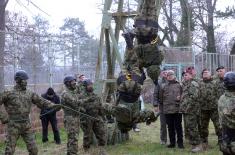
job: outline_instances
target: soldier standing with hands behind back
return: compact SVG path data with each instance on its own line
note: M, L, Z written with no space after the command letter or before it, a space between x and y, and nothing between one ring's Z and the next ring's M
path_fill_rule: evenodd
M193 79L193 73L187 70L186 71L184 74L184 82L182 88L183 91L182 92L180 109L183 114L187 132L188 132L189 136L189 142L192 146L191 152L196 153L201 151L200 143L199 130L200 112L200 105L198 101L197 102L199 95L199 84L195 81Z
M208 149L208 140L209 130L208 130L210 119L211 119L214 125L215 129L215 131L218 137L218 142L221 138L221 131L219 123L218 106L216 95L215 82L212 78L211 73L208 69L204 69L202 72L202 79L199 83L200 93L201 115L200 116L201 126L200 133L202 144L204 150Z

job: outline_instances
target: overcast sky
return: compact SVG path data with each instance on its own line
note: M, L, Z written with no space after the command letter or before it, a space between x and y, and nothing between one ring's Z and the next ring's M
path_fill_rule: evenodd
M63 19L67 17L79 17L80 20L85 22L86 28L86 29L89 33L90 34L97 36L99 36L101 22L102 16L101 11L99 6L102 4L102 0L32 0L32 2L36 4L38 6L49 15L49 16L33 6L33 5L26 0L9 0L9 2L6 9L10 11L18 12L22 12L25 16L31 17L38 14L42 15L45 18L49 20L51 25L57 27L61 26L63 23Z
M100 28L102 16L102 11L98 8L104 8L100 6L104 0L30 0L38 6L49 15L49 16L33 6L32 4L27 1L29 0L9 0L9 2L7 6L7 10L13 11L16 12L21 12L25 15L29 17L31 17L34 15L40 14L41 15L45 18L49 20L51 25L57 27L61 26L63 22L63 19L67 17L79 17L81 21L84 21L86 26L86 30L91 34L98 38L99 38ZM217 5L220 8L224 10L226 6L230 6L235 5L235 0L218 0ZM232 31L234 30L233 26L235 22L228 22L224 21L226 22L221 23L221 28L226 29L228 29L228 31Z

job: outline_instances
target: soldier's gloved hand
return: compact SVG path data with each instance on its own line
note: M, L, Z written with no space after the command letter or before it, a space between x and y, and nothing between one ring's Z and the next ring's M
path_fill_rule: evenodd
M7 124L9 121L7 118L2 120L2 124Z

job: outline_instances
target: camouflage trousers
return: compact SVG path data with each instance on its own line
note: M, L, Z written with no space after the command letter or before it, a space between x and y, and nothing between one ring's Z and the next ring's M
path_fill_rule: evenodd
M122 141L121 135L121 131L119 130L116 122L112 122L114 123L107 123L106 134L107 132L107 145L114 145L118 143L121 143Z
M105 126L103 121L99 121L93 120L89 118L84 118L81 123L81 125L83 129L84 134L83 137L83 145L84 149L89 149L91 144L92 144L93 140L93 132L98 142L99 147L100 146L104 146L106 143L106 139ZM97 118L101 120L102 120L102 118L96 117Z
M67 155L77 155L78 151L78 138L79 134L80 120L79 116L73 117L75 116L65 116L64 119L64 123L67 134Z
M190 135L188 135L189 140L189 144L193 145L197 145L200 144L200 140L199 131L200 118L199 115L192 114L186 113L188 114L184 114L185 128L186 132Z
M38 151L35 140L35 136L32 130L31 129L31 125L29 121L25 122L17 123L12 121L9 121L8 125L7 123L7 131L6 144L5 155L12 155L14 154L17 141L19 138L21 136L26 144L29 155L37 155L38 153Z
M212 110L201 110L201 114L200 118L201 124L201 128L200 132L201 140L203 143L207 143L208 141L209 130L208 130L210 119L211 119L214 125L215 130L217 137L218 135L218 140L221 139L222 135L220 126L219 122L219 119L218 110L216 109Z
M84 133L86 129L86 117L82 115L80 117L80 126L83 132ZM97 140L95 136L94 132L92 132L92 141L90 145L97 145Z

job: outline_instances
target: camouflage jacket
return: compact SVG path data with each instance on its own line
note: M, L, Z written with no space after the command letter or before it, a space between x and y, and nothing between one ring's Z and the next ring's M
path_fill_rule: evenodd
M81 99L82 97L78 90L78 89L73 90L69 90L67 87L63 92L61 96L61 104L70 108L72 109L69 109L65 107L63 107L65 117L66 116L75 116L79 115L77 112L70 110L73 109L77 111L80 111L80 106L82 105L80 105L82 101Z
M218 107L218 105L216 101L216 94L215 85L215 81L212 80L214 79L209 79L211 80L201 80L199 83L200 96L199 99L201 105L201 109L204 110L208 110L217 109Z
M86 104L88 102L95 101L97 98L93 96L88 97L84 97L84 96L77 88L74 90L69 90L67 87L62 94L61 97L61 104L65 106L63 107L64 113L64 115L67 116L78 116L82 106ZM75 110L77 111L74 111Z
M199 84L193 80L189 81L184 81L182 87L182 93L181 100L180 111L183 113L198 114L199 116L200 110L200 103L198 102L199 94Z
M31 110L32 104L34 104L41 109L46 108L51 108L53 107L53 103L41 97L35 93L29 90L23 90L21 89L17 86L15 86L12 90L6 91L0 94L0 105L3 104L5 108L8 115L9 116L0 116L1 119L4 120L8 119L16 122L19 121L30 120L29 117L30 112ZM3 113L0 113L0 115L3 115Z
M93 116L103 116L104 114L104 107L102 105L101 98L96 95L96 94L92 92L87 92L87 91L83 93L83 97L87 100L89 100L89 98L93 98L91 99L95 98L95 100L87 102L82 105L82 108L86 114Z
M182 92L182 88L179 82L177 81L171 81L173 82L169 82L163 86L163 87L160 91L161 96L160 103L161 104L163 104L163 113L167 114L174 113L178 113L180 109L180 99L177 99L177 95L178 96L180 97Z
M219 118L220 123L222 126L223 127L228 127L234 129L235 129L235 92L228 92L226 91L220 98L218 102L218 106Z
M220 97L221 96L224 94L225 90L223 82L223 79L218 78L215 80L215 84L216 88L215 87L216 93L216 99L218 100Z
M195 78L194 76L192 80L198 83L202 80L201 79L195 76Z
M76 87L77 85L77 88L79 92L79 93L83 93L85 90L85 88L82 81L78 81Z

